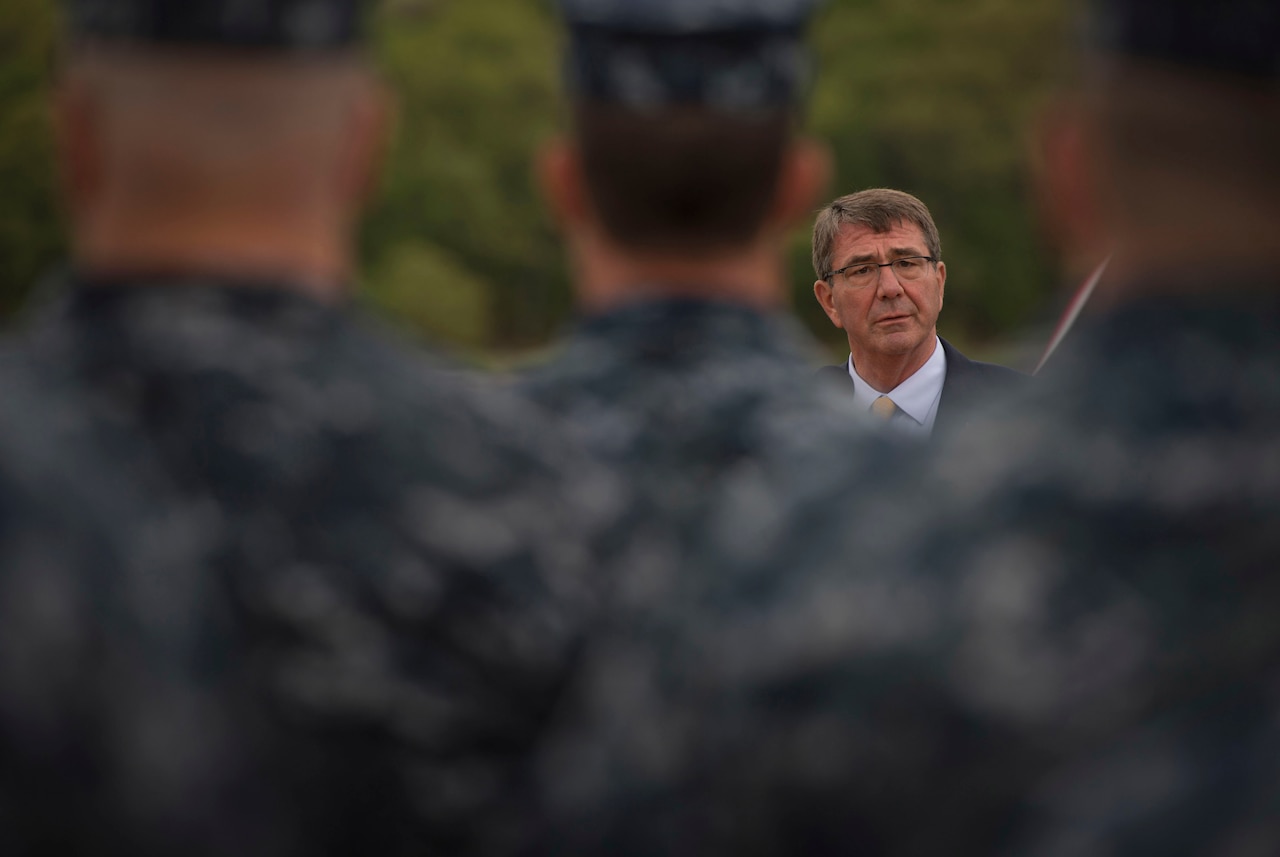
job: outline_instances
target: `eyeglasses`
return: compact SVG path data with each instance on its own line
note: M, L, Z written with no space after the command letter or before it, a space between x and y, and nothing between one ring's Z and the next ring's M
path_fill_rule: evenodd
M850 285L854 287L866 287L878 281L880 268L891 267L899 281L912 281L920 279L926 273L929 264L938 262L935 258L928 256L912 256L893 260L887 263L859 262L828 273L824 278L829 281L837 275L843 274Z

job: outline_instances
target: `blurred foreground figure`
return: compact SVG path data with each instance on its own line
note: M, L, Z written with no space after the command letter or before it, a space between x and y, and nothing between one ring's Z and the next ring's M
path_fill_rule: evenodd
M76 259L63 301L0 351L0 513L0 854L398 854L450 849L507 783L510 761L525 750L555 697L597 574L590 550L618 510L615 488L564 451L519 402L467 389L354 317L344 306L352 273L352 231L374 178L388 103L358 52L363 6L354 0L84 0L66 3L71 36L56 108Z
M663 588L682 576L678 563L694 542L722 551L725 562L754 553L786 524L788 493L822 470L816 451L862 436L852 405L810 377L814 345L784 311L790 294L783 270L787 229L807 213L829 170L826 150L797 136L797 114L809 77L810 59L802 37L816 0L775 3L689 1L652 3L566 1L560 4L568 29L567 71L574 125L569 139L555 142L543 153L540 168L545 192L568 241L581 320L555 360L525 378L525 391L564 419L568 428L592 449L620 467L643 496L654 528L644 539L674 580L635 582L659 602Z
M596 770L592 800L561 799L546 853L648 855L1267 855L1280 853L1280 409L1280 62L1280 7L1273 2L1112 0L1094 4L1094 54L1085 90L1058 114L1047 157L1055 221L1073 253L1115 253L1102 310L1084 323L1038 385L1009 407L941 442L919 468L841 467L840 488L810 498L808 534L700 591L687 592L603 665L615 705L592 710L561 770Z
M787 230L808 213L829 172L826 150L797 136L798 109L808 83L810 59L802 35L817 0L637 3L566 0L560 4L569 30L568 80L573 112L572 136L549 147L541 161L542 184L568 241L581 320L557 359L527 379L526 389L564 418L591 446L688 511L688 523L713 503L701 492L715 489L717 479L759 464L780 441L805 443L799 434L822 434L822 422L856 423L852 410L801 377L814 347L785 313L790 291L783 271Z

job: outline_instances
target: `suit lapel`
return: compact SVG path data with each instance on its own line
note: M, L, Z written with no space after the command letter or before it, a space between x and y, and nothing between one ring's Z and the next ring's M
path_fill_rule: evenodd
M964 402L972 376L972 361L959 352L944 339L939 337L946 360L946 369L944 383L934 427L935 434L940 426L945 428L949 425L951 412L955 409L954 402Z

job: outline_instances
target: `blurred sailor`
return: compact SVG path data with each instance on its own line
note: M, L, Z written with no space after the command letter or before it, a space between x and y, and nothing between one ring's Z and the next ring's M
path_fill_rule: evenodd
M564 812L579 820L595 818L614 796L609 778L618 771L674 761L675 746L649 754L670 724L648 718L661 676L637 676L649 633L671 621L692 594L737 580L732 570L798 540L808 524L798 512L805 497L832 490L831 455L857 460L886 453L848 396L821 383L812 370L818 349L784 311L791 292L783 268L789 228L809 215L828 172L825 150L797 134L798 112L809 81L810 59L803 36L816 0L771 3L699 0L642 3L565 0L560 4L568 27L567 69L573 121L571 134L548 148L539 164L545 192L568 241L581 318L559 356L524 379L527 392L564 418L568 430L623 471L638 493L637 542L652 560L646 574L621 577L573 685L573 694L538 760L527 814L536 823ZM641 731L605 748L593 727L618 717ZM781 563L768 576L785 580L789 569ZM593 826L586 822L574 829L589 840Z
M816 1L635 3L566 0L560 4L568 29L567 71L573 126L569 137L549 145L540 162L542 185L567 239L581 318L557 357L526 378L525 389L557 414L592 448L623 468L680 526L699 533L717 525L732 533L755 531L750 516L736 520L716 496L738 489L736 479L750 475L752 493L776 494L770 464L817 446L817 439L833 433L845 438L856 436L852 407L804 376L815 350L784 310L790 293L783 270L787 229L808 213L829 169L825 149L796 135L797 111L808 85L810 61L802 36Z
M70 39L55 108L75 259L61 300L0 354L0 459L40 464L1 505L53 509L28 532L20 515L4 529L0 575L4 653L0 689L0 851L6 854L395 854L456 845L498 792L553 703L601 568L593 555L620 509L614 484L570 453L524 404L500 394L469 389L362 320L346 306L353 274L353 231L374 179L390 104L360 53L365 6L355 0L66 0Z

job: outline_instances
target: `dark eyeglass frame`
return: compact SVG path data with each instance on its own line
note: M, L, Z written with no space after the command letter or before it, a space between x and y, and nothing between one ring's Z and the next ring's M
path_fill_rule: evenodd
M898 258L886 263L878 263L866 261L853 263L842 268L828 272L823 278L829 283L835 276L843 274L852 268L856 268L874 266L878 268L892 267L896 264L904 261L919 260L923 260L930 263L937 264L939 260L934 257L925 255L918 255Z

